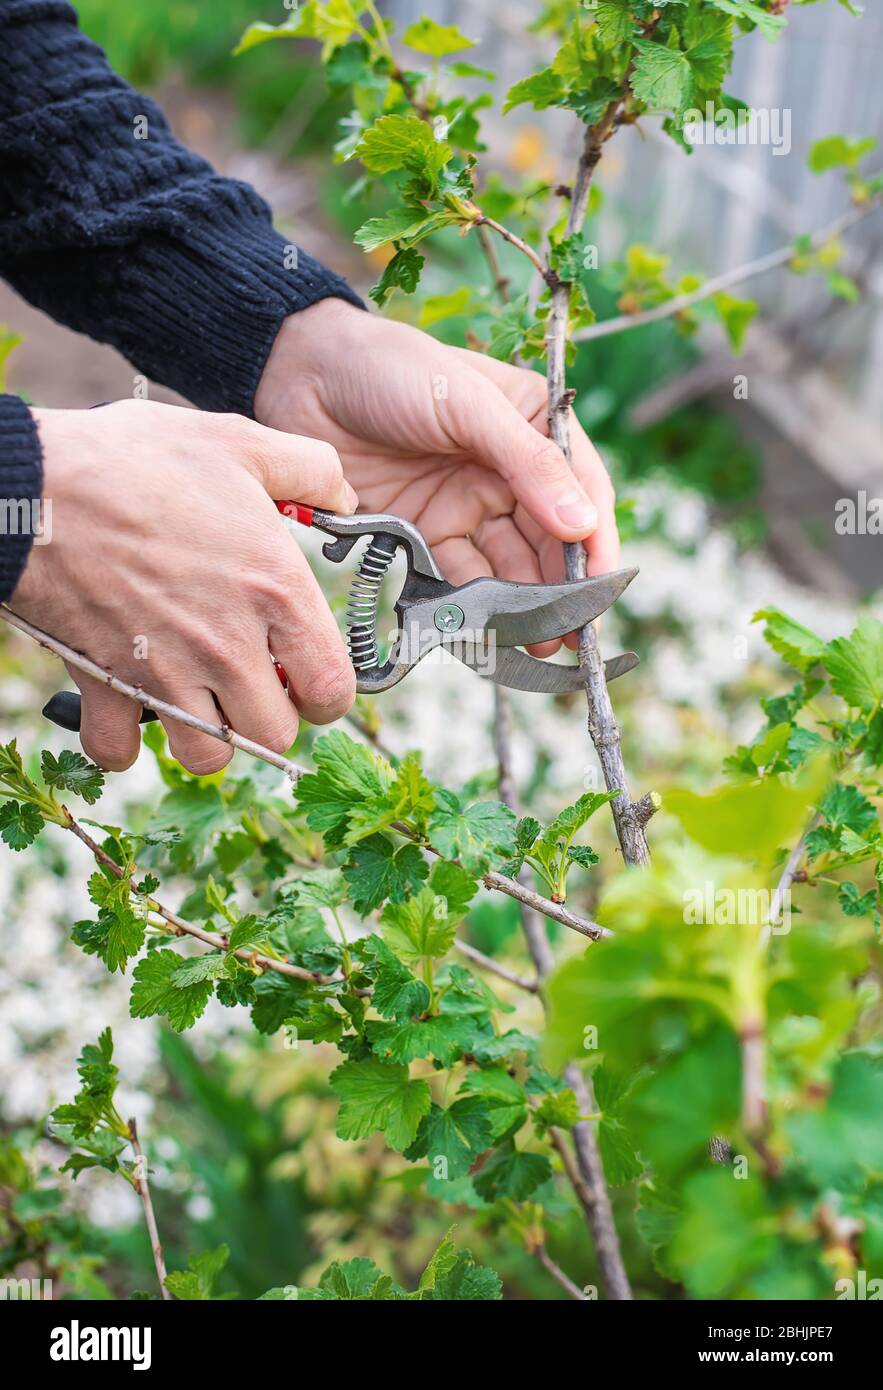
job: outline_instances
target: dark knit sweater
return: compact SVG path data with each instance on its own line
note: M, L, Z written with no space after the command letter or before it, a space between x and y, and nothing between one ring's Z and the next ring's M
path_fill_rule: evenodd
M0 0L0 274L25 298L62 323L118 348L142 374L174 389L202 408L251 414L256 387L282 319L330 295L361 303L345 282L274 232L268 207L249 185L219 176L210 165L175 141L159 108L113 73L102 50L78 31L75 10L60 0ZM30 535L11 534L16 500L41 496L40 448L32 417L18 397L0 395L0 600L11 595L31 548Z

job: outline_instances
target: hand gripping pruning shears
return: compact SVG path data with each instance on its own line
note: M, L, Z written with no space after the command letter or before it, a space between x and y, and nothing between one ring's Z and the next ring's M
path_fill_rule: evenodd
M443 648L480 676L507 687L530 692L555 694L578 690L586 680L581 668L537 659L519 648L567 635L593 621L614 603L638 572L634 567L590 578L538 585L482 576L459 586L446 582L422 533L415 525L391 514L345 516L287 500L276 503L281 515L329 535L322 552L328 560L341 564L362 537L369 538L351 582L345 617L345 635L360 694L375 694L397 685L429 651ZM385 660L381 660L378 621L383 582L399 550L404 552L407 564L405 578L394 608L398 625ZM80 697L72 692L58 692L43 709L44 716L74 732L80 725ZM605 677L609 681L636 667L640 658L628 651L605 662ZM142 723L154 717L150 711L144 711ZM284 684L285 672L276 664Z

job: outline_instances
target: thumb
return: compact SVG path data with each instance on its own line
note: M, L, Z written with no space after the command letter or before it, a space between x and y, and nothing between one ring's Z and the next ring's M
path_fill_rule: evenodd
M506 481L517 499L536 522L549 534L564 541L576 541L592 535L598 523L597 509L580 483L563 453L554 442L531 425L498 387L476 373L477 385L456 427L457 442L477 457L478 461L498 472Z
M241 450L243 462L272 499L296 501L347 514L354 513L358 505L358 496L344 477L341 460L335 448L324 441L272 429L249 420L242 420Z

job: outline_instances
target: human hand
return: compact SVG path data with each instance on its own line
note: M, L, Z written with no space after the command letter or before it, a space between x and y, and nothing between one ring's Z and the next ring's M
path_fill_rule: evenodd
M484 574L529 582L558 582L565 574L561 541L582 541L587 552L590 575L617 568L619 552L612 485L599 456L571 411L572 466L548 436L546 382L539 373L511 366L477 353L444 345L417 329L361 311L341 300L326 299L286 319L269 356L254 404L257 418L277 429L292 429L327 440L338 450L348 481L356 488L363 512L391 512L417 524L433 548L445 577L457 585ZM536 655L549 655L559 647L557 640L529 648Z
M94 410L34 410L43 453L44 497L52 500L52 542L34 547L9 605L18 613L127 681L215 725L224 719L239 733L282 753L298 732L297 710L315 724L341 717L355 698L355 676L336 623L306 561L271 499L291 498L349 514L358 500L343 477L336 450L321 441L276 432L238 416L209 414L151 402L126 401ZM137 757L139 705L71 667L69 671L82 693L81 741L86 752L104 768L122 771ZM218 771L232 757L232 747L178 723L164 720L172 754L194 774ZM288 673L288 696L274 672L270 652Z

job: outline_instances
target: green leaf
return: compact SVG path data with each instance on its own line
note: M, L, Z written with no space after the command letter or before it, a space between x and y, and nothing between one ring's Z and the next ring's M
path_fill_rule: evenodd
M437 58L441 58L475 46L475 41L467 37L455 26L440 25L431 19L424 17L408 27L401 36L402 43L418 52Z
M430 1091L424 1080L409 1080L407 1066L388 1065L374 1059L345 1062L331 1074L330 1083L340 1102L337 1126L338 1137L345 1139L365 1138L381 1129L389 1146L400 1153L411 1144L416 1136L420 1121L430 1108Z
M808 165L812 172L821 173L840 167L855 169L866 155L876 149L878 143L875 137L859 138L836 134L816 141L811 145L808 156Z
M493 1301L502 1299L502 1287L500 1278L490 1267L477 1265L469 1250L459 1251L456 1264L447 1272L439 1275L432 1297L435 1301Z
M449 913L447 899L434 891L431 886L425 886L413 897L403 903L388 903L380 917L384 940L389 948L407 964L414 964L427 959L440 957L446 954L453 942L459 917Z
M771 41L776 41L786 24L784 16L770 13L754 0L709 0L710 4L720 11L743 22L746 27L754 25L758 28L764 37Z
M866 615L861 618L849 638L835 638L825 649L822 661L830 676L832 689L851 707L875 711L883 701L883 622Z
M380 308L384 305L394 290L398 288L409 294L415 291L419 282L425 258L413 248L407 248L397 252L384 269L379 279L369 292L369 296Z
M883 1170L883 1062L859 1052L850 1052L841 1058L835 1070L830 1098L824 1108L804 1111L791 1115L786 1121L786 1128L792 1140L796 1155L812 1176L814 1184L823 1189L828 1186L836 1187L852 1181L856 1173L873 1174Z
M840 884L838 891L838 899L841 909L845 915L858 917L873 916L878 912L878 891L873 888L862 895L854 882L848 881Z
M726 293L718 293L713 298L713 302L724 328L733 351L738 354L742 351L748 329L758 313L758 305L754 300L740 299Z
M684 1209L672 1242L670 1256L681 1278L695 1299L714 1299L737 1296L744 1279L767 1263L775 1251L777 1238L767 1206L764 1185L756 1181L738 1181L725 1169L716 1168L693 1175L684 1188Z
M493 864L512 856L515 848L514 834L516 818L509 808L500 803L490 802L476 803L464 808L453 794L445 790L437 792L437 808L430 820L429 833L431 844L446 858L459 860L465 870L477 874L485 873Z
M501 1067L490 1067L469 1073L462 1084L459 1095L481 1096L491 1128L492 1137L495 1142L518 1130L527 1118L527 1102L524 1088L518 1080Z
M423 1013L430 1007L431 995L427 985L416 978L389 948L379 936L372 935L359 941L354 948L361 959L376 966L372 1003L377 1011L386 1019L406 1019Z
M652 40L638 39L633 42L638 54L629 83L635 96L651 110L671 110L678 114L688 107L693 91L693 75L690 63L685 53Z
M513 1141L509 1140L494 1151L473 1179L476 1190L486 1201L496 1201L506 1197L515 1202L523 1201L552 1176L550 1161L543 1155L516 1149Z
M315 740L312 751L317 771L301 778L295 787L295 794L300 804L307 808L307 822L310 827L323 833L330 848L340 844L350 815L355 806L363 801L387 797L392 780L392 771L388 764L342 732L335 730Z
M483 1097L475 1095L457 1099L446 1110L434 1104L422 1121L415 1141L405 1155L411 1162L427 1156L431 1166L436 1167L439 1159L444 1158L446 1165L445 1177L449 1180L464 1176L479 1156L489 1148L493 1141L492 1128Z
M538 110L542 110L557 104L565 90L560 76L550 67L518 81L510 88L506 96L502 110L504 115L521 104L528 103Z
M233 56L238 56L261 44L278 39L293 38L303 35L303 13L295 12L279 25L272 25L259 20L249 24L233 51Z
M98 927L105 929L103 947L97 952L111 972L118 970L123 971L128 960L139 953L145 941L145 921L138 917L127 906L112 911L104 909L99 912Z
M597 31L606 47L615 48L627 41L637 29L637 24L634 16L632 0L599 0L594 15Z
M215 1298L214 1288L218 1277L228 1262L230 1252L228 1245L222 1245L213 1250L189 1258L187 1271L175 1271L168 1274L165 1280L166 1286L176 1298L187 1301L203 1301Z
M790 844L798 837L808 818L808 808L816 804L824 789L829 776L826 759L822 758L810 764L791 785L773 775L760 782L725 786L705 797L686 789L671 788L665 798L666 808L679 819L688 835L706 850L722 855L731 855L766 864L777 849Z
M570 1129L578 1122L580 1114L579 1105L573 1091L568 1088L546 1096L541 1104L533 1113L533 1122L539 1137L544 1136L551 1127Z
M453 151L446 141L437 139L432 126L412 115L389 114L381 117L362 135L355 153L370 172L382 174L404 169L434 178L453 156Z
M99 799L104 783L104 774L80 753L69 750L62 750L57 759L50 751L43 751L41 757L41 769L44 780L48 786L64 791L70 791L83 797L87 804L93 804Z
M135 968L130 1003L131 1016L144 1018L159 1015L165 1015L174 1031L188 1029L202 1014L215 988L212 980L204 980L179 988L174 977L182 964L182 957L172 950L155 950L146 956Z
M381 216L369 219L355 232L354 239L365 251L373 250L389 242L407 241L412 245L430 233L458 220L455 213L444 210L427 213L423 207L409 208L404 207L395 209Z
M753 617L752 622L764 620L766 624L763 635L765 640L789 665L805 674L821 661L827 649L826 644L813 632L775 607L756 611Z
M474 1019L456 1015L440 1014L424 1019L405 1018L390 1022L369 1020L366 1025L367 1035L375 1055L397 1063L408 1063L417 1059L432 1057L443 1067L449 1067L470 1049L478 1029Z
M346 882L340 869L319 868L302 874L290 884L291 901L302 907L310 907L334 909L342 904L347 896Z
M394 842L378 833L363 840L352 848L343 870L355 912L361 916L368 916L388 899L395 903L400 903L419 890L428 873L428 867L418 847L413 844L406 844L397 849Z
M13 851L22 851L31 845L36 839L43 827L44 820L35 807L27 802L20 803L14 800L8 800L0 804L0 837Z

